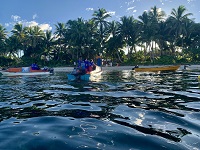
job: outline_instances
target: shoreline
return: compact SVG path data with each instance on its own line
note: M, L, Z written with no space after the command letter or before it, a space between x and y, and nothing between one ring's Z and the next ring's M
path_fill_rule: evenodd
M114 70L112 71L117 70L130 70L135 66L106 66L108 67L104 66L103 65L102 70ZM75 68L73 67L55 67L54 70L56 72L68 72L73 70Z
M103 66L102 68L103 70L116 71L129 70L133 70L131 69L135 67L133 66ZM55 67L54 70L56 72L69 72L73 70L75 68L73 67ZM188 66L186 70L200 70L200 65L191 65L189 66ZM166 66L170 66L168 65L153 65L149 66L140 66L141 68L144 67L150 67L148 68L153 67ZM184 70L184 65L181 65L179 69L177 70Z

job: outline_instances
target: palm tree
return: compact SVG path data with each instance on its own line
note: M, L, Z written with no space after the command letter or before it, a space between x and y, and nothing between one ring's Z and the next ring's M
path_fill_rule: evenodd
M107 39L109 37L109 33L108 35L107 31L109 23L109 22L105 20L107 19L112 16L110 16L110 15L105 9L101 8L101 9L96 10L98 11L94 11L93 16L93 18L92 18L96 27L98 28L99 39L100 41L99 40L102 50L101 48L101 52L103 52L103 47L104 43Z
M26 32L25 33L25 28L23 28L23 25L19 23L17 23L16 25L15 23L13 30L11 31L15 37L16 37L20 40L24 38L25 38Z
M132 32L134 32L134 26L133 28L135 20L132 16L128 17L124 16L120 18L119 28L120 34L126 45L126 48L128 48L128 56L129 60L132 52L133 51L129 48L132 44L131 37Z
M1 54L5 53L5 41L7 37L7 32L5 28L0 24L0 48L1 52L0 50Z
M50 54L53 50L53 45L55 41L55 37L53 36L52 31L48 30L47 30L44 35L42 44L44 49L43 54L46 58L51 56L50 55Z
M44 35L43 42L44 46L47 51L47 52L51 50L51 47L53 43L55 38L54 37L52 33L52 31L48 30L47 30Z
M15 23L13 30L11 31L14 37L15 35L16 39L16 42L18 42L18 49L20 50L21 49L25 49L26 44L25 40L26 41L25 39L27 34L27 30L26 29L28 28L24 27L23 26L23 25L19 23L17 23L16 25Z
M200 24L198 23L191 22L189 23L188 23L186 27L188 32L186 37L185 37L183 42L182 40L183 49L182 53L183 55L181 56L185 56L190 57L190 61L196 62L198 61L199 63L200 59Z
M6 28L4 28L0 23L0 40L5 40L7 36L7 33Z
M165 15L166 16L165 12L160 10L160 9L155 6L153 7L152 7L148 13L151 19L152 19L152 23L158 23L164 20Z
M160 27L160 22L161 24L163 20L164 22L164 18L166 15L164 11L162 11L155 6L151 8L149 12L148 10L148 14L150 18L151 23L152 35L152 42L151 40L152 45L151 49L153 56L153 60L154 58L154 50L156 50L156 44L159 42L160 38L159 31L161 30L159 30L161 26ZM153 44L154 42L154 46Z
M19 50L19 46L18 42L19 42L16 36L13 35L11 36L10 37L6 39L6 51L7 55L11 58L16 58L17 55L18 57L19 59L20 57L20 55L18 54L20 54L18 50Z
M94 21L91 19L87 21L85 21L84 36L84 42L85 46L84 46L86 50L87 56L85 56L89 59L94 59L93 57L98 54L98 51L97 51L100 46L100 43L98 42L98 38L95 38L98 36L97 31L98 31L96 27L94 27Z
M195 49L199 49L200 47L200 23L192 23L191 27L190 28L190 35L187 36L186 41L187 39L186 45L188 46L189 44L190 48Z
M110 24L109 30L110 34L111 34L109 39L106 44L106 56L111 58L111 60L112 62L115 58L116 55L118 59L121 63L122 62L119 50L121 48L123 48L124 42L120 33L120 23L115 21L112 21ZM107 59L106 60L107 62Z
M88 59L95 55L96 51L96 49L100 47L100 45L97 41L95 37L96 35L96 28L94 27L94 23L92 20L86 21L81 18L76 19L78 20L69 20L66 25L67 25L66 39L68 36L68 47L70 47L72 53L73 59L75 58L74 55L76 55L76 59L78 59L79 56L81 56Z
M39 57L40 59L40 56L42 49L41 50L42 42L44 37L44 33L39 26L35 26L31 27L28 27L27 30L27 36L26 38L28 42L27 45L28 43L28 47L27 51L24 52L24 55L27 56L35 58L35 59Z
M182 6L179 6L177 10L173 8L170 16L167 20L166 22L168 23L169 28L171 28L170 32L171 36L171 39L173 39L172 44L171 42L172 48L172 53L175 54L175 47L176 45L178 40L180 39L184 39L186 34L187 34L186 27L185 29L185 24L189 21L191 21L188 17L192 15L192 13L186 13L186 9L185 6L181 5Z
M165 21L163 21L158 24L159 26L156 37L158 46L160 50L160 56L165 55L166 55L167 52L169 52L169 45L167 44L170 39L170 35L168 33L168 29L167 25Z
M70 36L70 43L71 45L77 53L75 54L77 54L77 58L82 55L85 54L85 50L84 47L85 43L85 39L86 35L85 37L86 32L85 31L86 27L85 22L82 18L78 18L77 20L69 20L67 23L67 35Z
M131 47L130 51L130 55L132 55L134 49L135 54L137 52L136 49L136 45L138 45L140 41L141 37L140 35L142 30L141 29L141 28L138 21L136 20L135 19L130 29L130 38L129 43L131 44L129 44Z
M59 56L62 50L63 43L66 32L66 25L63 23L58 23L55 25L56 29L55 33L54 33L56 38L57 38L59 49L57 52L57 54L53 54L57 57L56 60L58 60L61 58Z
M154 61L155 57L155 54L156 46L159 42L160 34L159 36L160 26L161 28L160 24L164 19L165 15L164 11L160 11L156 6L154 6L147 12L148 11L143 12L143 14L137 18L139 18L140 25L141 23L142 30L141 34L142 42L145 43L146 47L145 45L144 51L145 57L147 53L147 48L149 48L149 52L151 61Z
M145 44L144 51L145 58L146 60L147 53L147 49L149 46L149 53L151 50L151 43L153 35L152 36L151 22L150 18L147 12L145 10L142 15L138 17L139 19L139 23L142 29L140 30L142 30L141 35L141 40L143 45L143 43Z
M64 38L64 37L66 30L66 25L63 23L58 23L55 25L56 29L55 34L57 37L58 38Z

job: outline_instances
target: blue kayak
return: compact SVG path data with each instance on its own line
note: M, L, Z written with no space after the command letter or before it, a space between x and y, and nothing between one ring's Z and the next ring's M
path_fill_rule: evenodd
M67 74L68 80L71 81L76 80L80 80L89 81L90 79L90 74L78 75L71 74Z
M101 76L102 72L103 72L101 68L101 67L96 66L96 67L97 68L89 73L85 73L85 75L83 71L82 74L78 73L77 72L77 68L73 68L75 69L70 73L67 74L67 76L69 81L80 80L88 81L93 78L93 79L97 77Z

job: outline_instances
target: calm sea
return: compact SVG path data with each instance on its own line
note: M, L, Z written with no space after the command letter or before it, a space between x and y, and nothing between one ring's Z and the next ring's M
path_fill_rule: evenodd
M128 70L122 71L104 71L101 77L92 79L92 81L70 82L67 79L66 73L55 73L54 75L44 76L18 77L0 77L0 150L56 150L81 149L130 150L134 149L141 150L157 149L184 150L196 150L200 149L200 83L197 78L200 72L190 71L181 71L156 74L152 73L134 73Z

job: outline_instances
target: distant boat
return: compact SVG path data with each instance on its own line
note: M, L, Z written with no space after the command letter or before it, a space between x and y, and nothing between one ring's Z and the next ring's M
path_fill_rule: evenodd
M78 74L71 72L73 73L69 73L68 72L67 77L69 81L80 80L88 81L95 78L99 77L102 73L103 72L100 67L97 66L95 70L85 74Z
M25 76L36 75L46 75L51 74L53 73L53 69L52 68L50 69L44 69L36 70L32 70L31 67L21 67L17 68L9 68L5 70L1 70L0 73L4 76L22 76L27 75Z
M142 68L136 68L138 67L131 69L134 70L136 72L150 72L165 71L177 71L175 70L179 69L180 65L175 65L173 66L164 66L156 67Z

